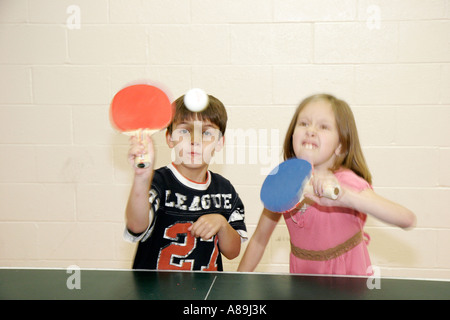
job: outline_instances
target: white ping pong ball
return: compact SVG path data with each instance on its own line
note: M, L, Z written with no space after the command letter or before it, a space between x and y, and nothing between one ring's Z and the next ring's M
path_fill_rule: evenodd
M184 103L187 108L188 109L193 112L199 112L206 108L207 104L208 106L209 100L208 96L202 89L196 88L192 88L194 89L191 89L185 94L184 99Z

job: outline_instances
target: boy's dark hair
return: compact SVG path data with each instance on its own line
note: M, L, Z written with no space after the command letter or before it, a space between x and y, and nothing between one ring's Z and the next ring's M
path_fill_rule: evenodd
M171 135L173 127L173 124L181 122L185 120L197 120L201 121L208 120L213 124L217 125L223 136L226 130L227 118L227 113L223 103L212 95L208 95L209 101L207 107L203 111L199 112L193 112L186 108L184 101L184 95L174 101L172 105L175 109L175 113L174 118L171 123L167 128L168 131Z

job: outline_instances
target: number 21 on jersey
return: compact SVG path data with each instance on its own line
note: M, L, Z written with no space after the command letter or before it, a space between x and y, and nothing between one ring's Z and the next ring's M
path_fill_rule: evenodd
M184 222L180 223L176 223L166 228L164 234L164 238L174 241L171 244L161 249L158 261L158 270L193 270L194 259L187 259L192 252L196 249L198 241L203 241L202 239L193 237L187 229L193 224L190 222ZM207 266L202 266L201 271L217 271L216 261L219 253L218 242L218 237L214 235L213 239L206 241L214 241L213 249Z

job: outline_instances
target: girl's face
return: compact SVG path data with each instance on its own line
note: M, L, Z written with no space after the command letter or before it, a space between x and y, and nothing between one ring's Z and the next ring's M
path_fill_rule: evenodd
M341 147L334 113L330 103L321 99L309 102L299 114L292 138L293 147L296 157L307 160L313 164L315 170L321 170L330 169L334 164L336 156L339 155Z

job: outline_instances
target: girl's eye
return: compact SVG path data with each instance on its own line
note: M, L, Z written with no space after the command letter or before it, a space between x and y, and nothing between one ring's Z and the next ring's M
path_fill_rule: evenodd
M303 127L307 127L308 125L309 124L305 121L300 121L299 124L299 126Z
M330 127L326 125L322 125L319 127L323 130L328 130L329 128Z

